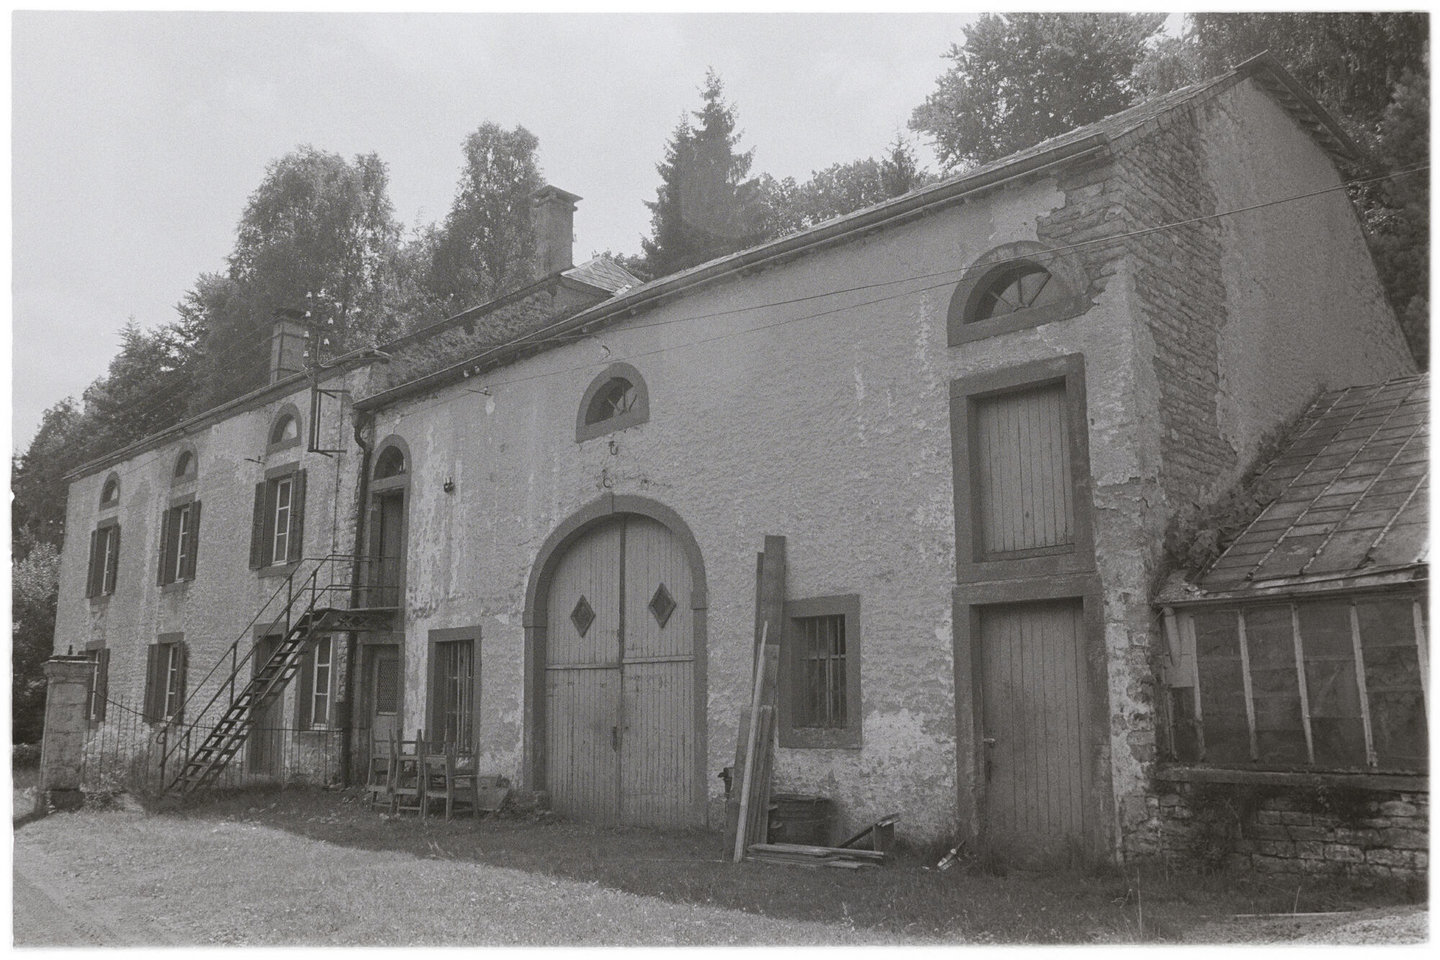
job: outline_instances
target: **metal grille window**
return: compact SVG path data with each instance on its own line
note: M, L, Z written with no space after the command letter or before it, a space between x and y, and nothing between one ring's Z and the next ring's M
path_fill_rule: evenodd
M468 748L474 745L474 642L471 638L451 641L439 641L434 644L433 707L431 737Z
M783 746L816 747L859 747L860 739L859 597L855 595L840 596L787 602L781 677L780 739Z
M1425 772L1428 755L1426 678L1429 664L1422 602L1409 597L1312 600L1185 613L1179 618L1181 654L1171 671L1173 747L1180 760L1261 768Z
M796 618L792 623L797 648L794 655L799 674L795 710L795 725L802 727L844 727L847 723L845 618L842 614L817 617Z
M377 658L375 665L375 700L374 709L376 713L389 714L399 713L400 675L398 658Z

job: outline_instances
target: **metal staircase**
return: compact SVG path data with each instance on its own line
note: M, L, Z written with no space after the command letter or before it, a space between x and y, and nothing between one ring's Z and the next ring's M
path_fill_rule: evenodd
M162 749L161 773L166 792L187 795L214 782L245 743L258 713L267 703L282 695L318 636L322 634L388 627L394 607L353 608L347 603L355 595L353 571L365 560L345 555L302 561L194 689L178 714L183 718L213 680L219 678L209 699L193 713L190 722L170 723L161 732L167 741ZM282 637L263 664L256 659L260 644L256 634ZM229 693L219 718L206 734L202 725ZM184 760L171 778L164 772L183 756ZM248 669L253 675L235 691L241 674ZM219 674L229 660L228 675ZM259 632L253 628L262 623L268 628Z

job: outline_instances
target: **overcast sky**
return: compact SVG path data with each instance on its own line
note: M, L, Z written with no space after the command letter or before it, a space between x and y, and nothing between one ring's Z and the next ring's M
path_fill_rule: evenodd
M484 121L524 125L538 136L546 180L582 196L575 218L577 258L601 250L637 253L657 183L654 167L681 113L695 108L707 66L717 69L738 112L744 146L756 148L753 171L803 179L817 168L880 153L945 70L941 55L974 15L618 15L150 14L19 12L12 16L12 134L13 446L25 449L46 407L79 392L105 370L127 317L147 327L174 319L173 306L202 272L222 270L247 196L260 184L266 163L305 143L347 156L374 151L389 165L391 200L406 226L444 219L459 176L461 140Z

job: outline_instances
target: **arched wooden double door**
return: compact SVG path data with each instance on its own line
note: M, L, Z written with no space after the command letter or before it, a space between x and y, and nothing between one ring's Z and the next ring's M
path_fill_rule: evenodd
M667 527L649 517L622 513L587 529L571 542L556 564L546 600L545 695L545 778L553 809L562 815L598 822L653 826L683 826L695 823L696 771L696 645L691 570L684 546Z

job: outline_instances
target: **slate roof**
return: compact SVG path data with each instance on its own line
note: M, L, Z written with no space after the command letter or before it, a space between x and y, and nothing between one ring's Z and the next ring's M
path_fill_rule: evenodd
M1428 562L1428 376L1420 375L1326 393L1305 412L1294 438L1261 475L1261 483L1277 484L1283 491L1194 584L1207 593L1240 591L1328 580L1338 581L1388 571L1412 570Z
M617 294L632 287L639 286L642 281L614 261L604 256L598 256L562 272L564 277L588 284L613 294Z

